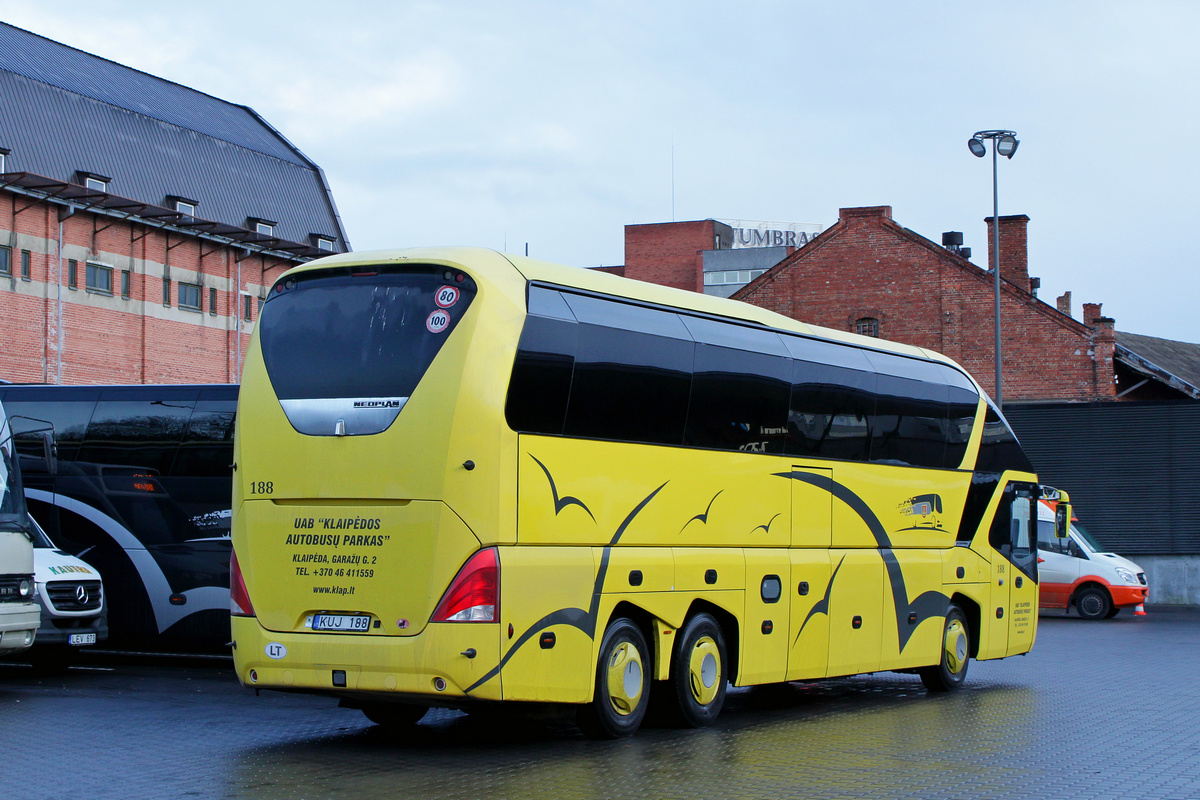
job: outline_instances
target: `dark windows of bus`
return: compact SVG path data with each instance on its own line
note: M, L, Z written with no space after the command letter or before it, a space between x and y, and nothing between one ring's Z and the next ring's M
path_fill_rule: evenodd
M687 413L694 344L690 341L596 325L580 324L578 345L564 432L568 436L680 445Z
M208 399L202 393L191 416L173 467L173 474L200 477L227 477L231 474L230 461L237 399Z
M788 358L699 343L696 347L691 399L687 414L685 443L691 446L719 449L769 453L783 453L787 427L791 364Z
M879 319L872 317L864 317L856 320L855 325L855 332L860 335L880 338L880 323Z
M144 393L134 390L111 389L105 391L96 407L77 458L80 462L148 468L158 474L169 474L193 408L197 392L193 388L162 392L157 400L145 400Z
M1009 426L995 406L989 401L985 417L980 447L975 469L980 472L992 472L999 473L1010 469L1031 472L1035 471Z
M866 371L797 360L793 362L793 374L788 423L788 437L786 449L787 454L848 460L865 461L869 455L870 439L869 421L875 410L875 374Z
M506 418L510 427L518 431L555 435L562 435L571 385L577 341L577 324L560 319L532 315L527 317L518 347L506 404Z
M305 273L289 280L287 288L272 293L260 316L262 353L272 386L280 400L346 398L408 398L475 297L475 283L468 278L456 284L461 296L450 309L439 309L434 297L444 285L439 268L427 267L397 269L380 268L369 275L354 275L342 269ZM429 317L439 314L445 326L434 325ZM247 294L247 304L255 299Z

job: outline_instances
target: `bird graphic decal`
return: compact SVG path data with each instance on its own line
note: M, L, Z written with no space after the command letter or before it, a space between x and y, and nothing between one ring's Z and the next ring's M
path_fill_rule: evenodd
M572 496L568 496L560 497L554 480L549 470L541 461L531 454L530 456L545 474L552 492L556 516L566 507L572 505L576 505L583 509L594 522L595 520L594 516L585 504L577 498Z
M751 534L752 534L761 529L765 533L769 534L771 525L780 516L782 512L776 514L764 525L759 525L752 529Z
M703 524L707 524L709 514L716 499L724 490L719 490L710 501L705 511L691 518L681 529L680 534L692 523L698 520Z

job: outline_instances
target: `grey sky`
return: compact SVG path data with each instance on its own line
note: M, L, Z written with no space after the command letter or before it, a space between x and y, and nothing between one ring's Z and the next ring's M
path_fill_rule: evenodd
M434 244L484 245L574 265L622 264L624 224L678 219L728 218L833 224L839 207L890 204L896 221L937 242L945 230L962 230L978 264L987 257L983 218L991 214L991 160L971 157L965 142L976 129L1013 128L1023 143L1014 159L1000 163L1000 214L1029 214L1030 274L1040 276L1045 300L1072 290L1076 319L1082 302L1101 302L1120 330L1195 342L1200 282L1193 257L1200 177L1197 155L1200 4L1189 2L1021 2L923 2L661 3L643 2L225 2L154 6L126 0L43 2L0 0L0 19L54 39L255 109L327 172L354 249Z

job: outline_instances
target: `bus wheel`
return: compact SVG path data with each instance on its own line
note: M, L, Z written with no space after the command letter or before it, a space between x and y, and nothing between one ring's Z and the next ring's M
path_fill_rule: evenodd
M1087 586L1078 591L1075 597L1076 608L1081 618L1089 620L1106 619L1112 607L1112 602L1110 597L1104 589L1097 586Z
M938 665L922 668L919 672L922 681L929 692L946 692L958 689L965 680L969 663L969 635L963 611L953 604L948 607L943 631L941 660Z
M680 722L691 727L702 727L711 724L720 712L725 698L727 679L727 664L726 649L721 629L716 620L707 613L700 613L690 618L679 633L673 658L671 682L673 686Z
M393 703L380 703L363 706L362 711L370 721L387 729L397 730L415 725L426 713L428 709L422 706Z
M645 715L650 695L646 672L651 661L645 638L636 624L627 618L618 618L609 625L602 640L596 673L594 697L591 703L581 707L576 720L585 734L592 738L609 739L632 735L639 727Z

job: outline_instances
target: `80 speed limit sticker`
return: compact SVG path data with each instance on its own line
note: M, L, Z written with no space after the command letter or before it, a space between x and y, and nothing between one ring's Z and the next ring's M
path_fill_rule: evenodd
M432 333L437 334L442 332L450 325L450 315L444 310L440 309L432 312L427 318L426 323L427 329Z
M453 286L442 286L437 292L435 298L436 303L441 309L449 308L455 305L459 299L460 295L459 289Z

